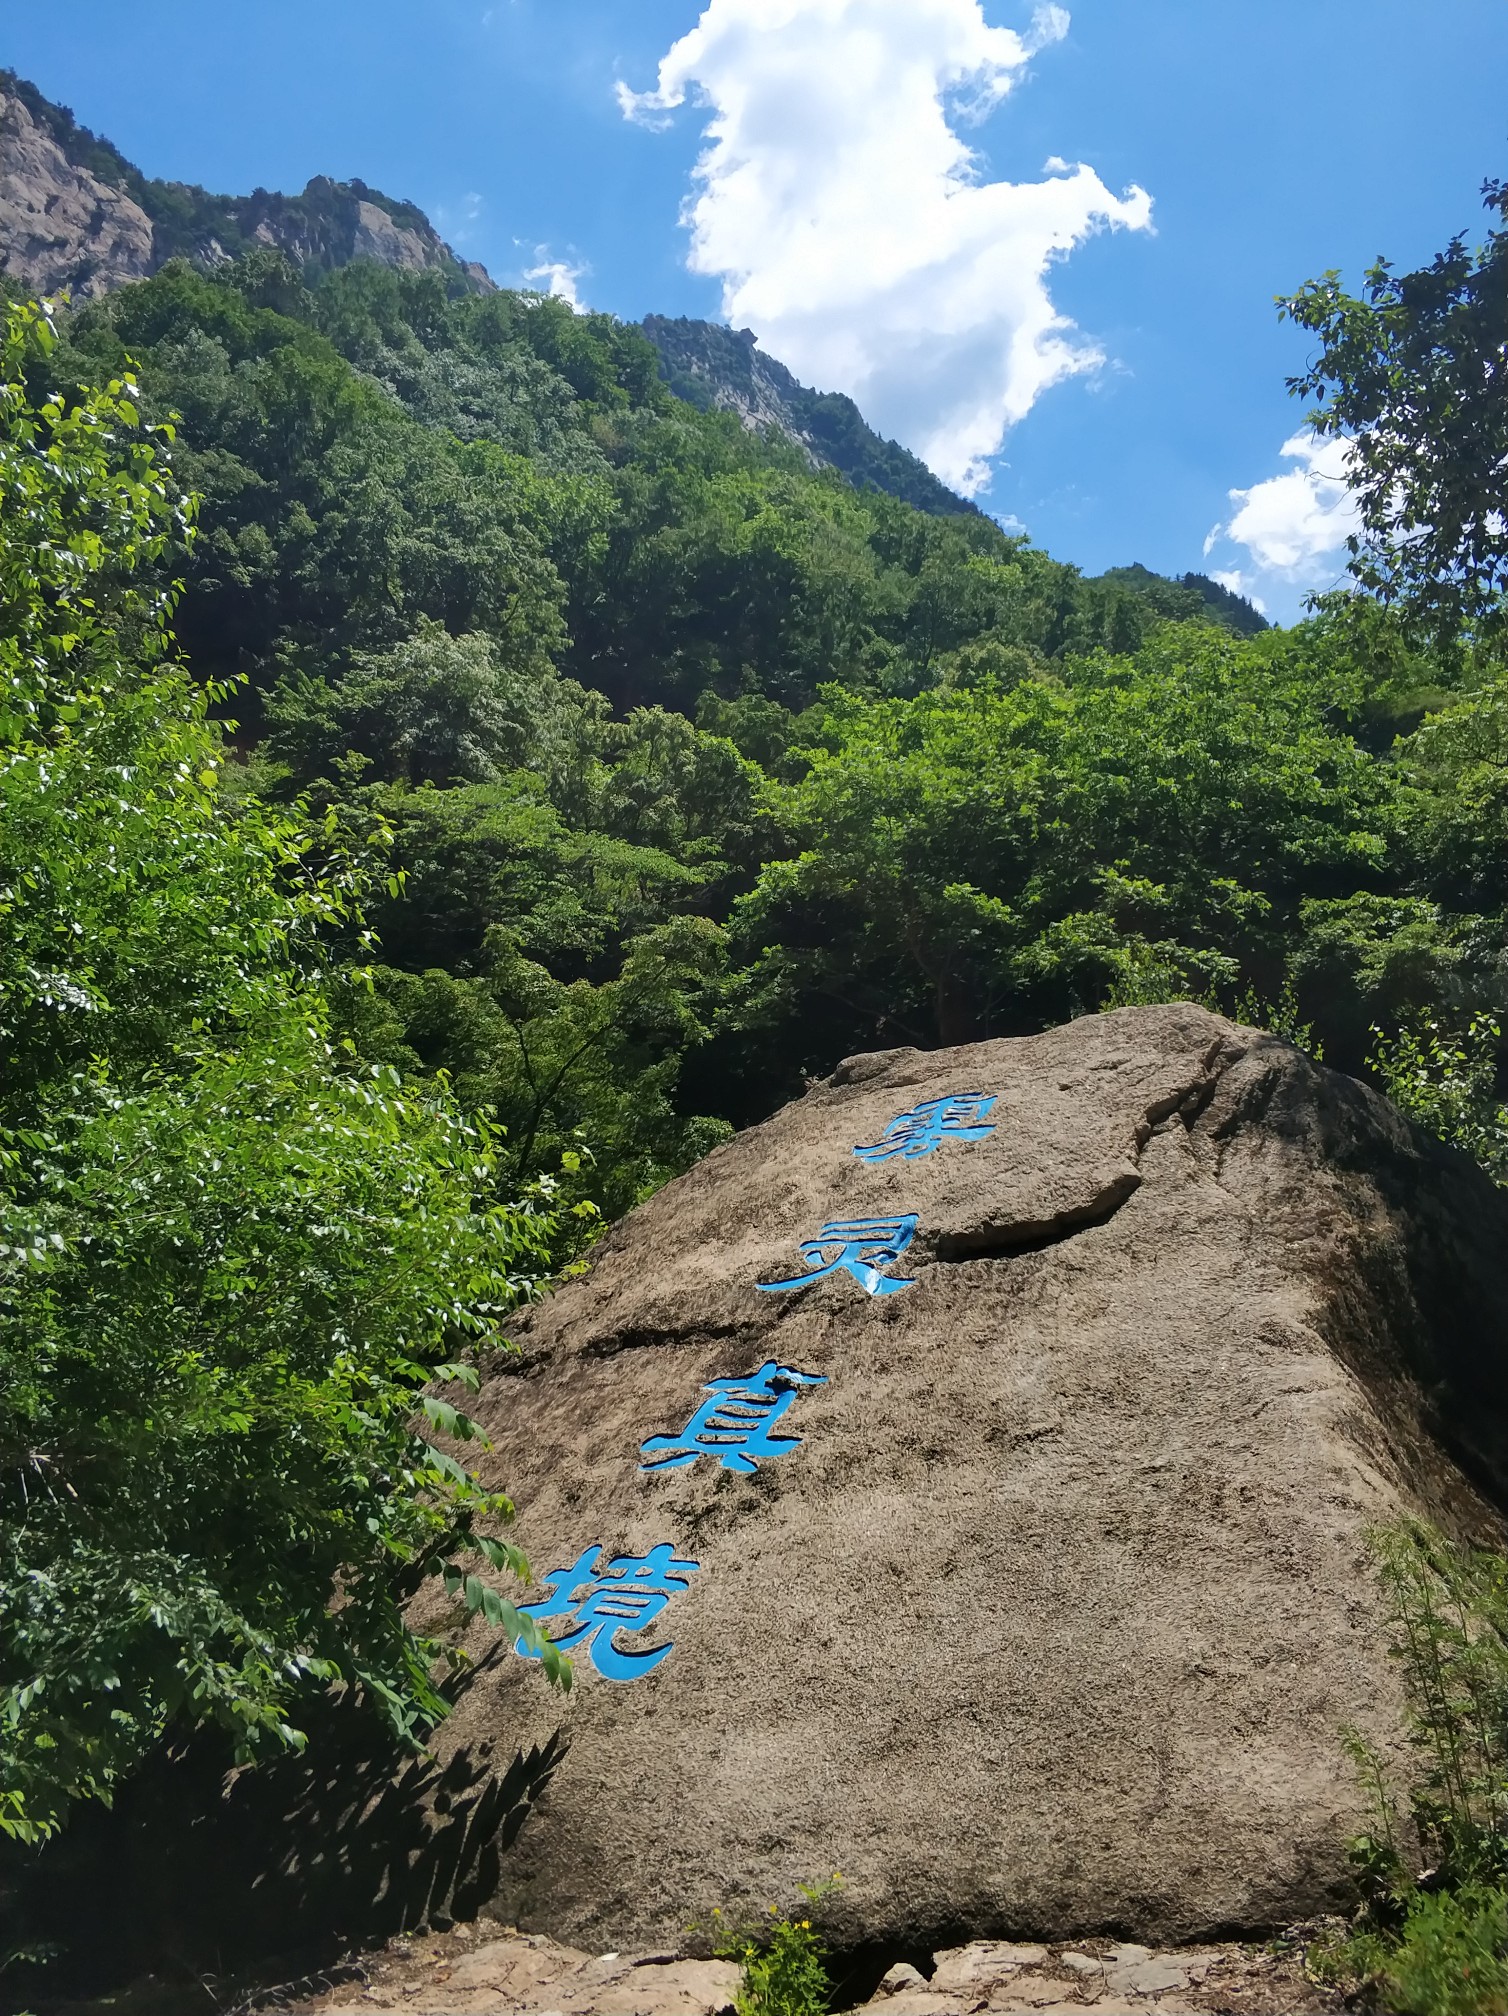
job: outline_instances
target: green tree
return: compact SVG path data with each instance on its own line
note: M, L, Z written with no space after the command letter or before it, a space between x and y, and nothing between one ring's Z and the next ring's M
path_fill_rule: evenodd
M352 752L369 758L384 779L414 784L490 783L529 762L549 773L554 744L574 742L572 692L548 668L513 666L484 632L454 636L432 619L421 617L413 636L383 652L355 652L338 678L295 675L277 688L267 701L267 754L286 763L301 782L333 776L342 758Z
M679 1112L675 1096L685 1053L706 1041L720 1003L726 958L724 932L705 918L677 918L628 942L618 970L602 982L560 980L501 929L489 937L483 976L459 979L438 969L419 974L376 968L374 995L353 1000L351 1025L362 1056L396 1063L409 1073L445 1071L465 1103L493 1111L506 1130L500 1163L514 1189L565 1174L561 1195L613 1218L627 1211L730 1134L726 1121Z
M1508 461L1508 182L1484 184L1485 206L1499 222L1475 253L1459 235L1424 268L1401 275L1383 258L1369 269L1361 296L1346 293L1338 273L1330 271L1281 303L1282 313L1319 338L1322 348L1308 370L1289 381L1292 392L1318 401L1310 422L1320 434L1342 436L1351 442L1348 478L1360 511L1362 530L1350 540L1352 573L1367 591L1407 609L1444 643L1454 645L1463 627L1500 641L1504 630L1504 591L1508 586L1508 526L1503 515L1503 470Z
M1471 1155L1495 1182L1508 1188L1508 1105L1496 1096L1501 1031L1494 1019L1475 1016L1464 1029L1451 1033L1430 1016L1390 1037L1379 1033L1372 1063L1397 1107L1439 1138Z
M440 1647L409 1631L402 1600L414 1576L443 1573L458 1601L516 1633L523 1621L474 1566L526 1573L519 1554L489 1531L511 1508L430 1435L463 1445L480 1433L433 1385L475 1384L472 1361L547 1267L553 1226L542 1207L501 1203L496 1139L437 1086L416 1091L343 1051L333 1035L323 943L334 928L359 933L360 861L340 859L331 834L222 790L223 737L170 649L171 595L150 574L192 517L168 470L166 431L142 428L129 376L73 399L28 397L25 372L45 371L53 333L39 310L12 313L0 352L0 1415L0 1827L29 1840L55 1829L75 1799L108 1794L174 1721L218 1721L248 1756L264 1744L299 1746L299 1697L336 1681L361 1687L411 1741L444 1709L432 1672Z
M1101 1005L1206 993L1245 978L1274 993L1302 926L1304 900L1371 885L1386 870L1395 820L1389 778L1343 733L1266 638L1242 644L1203 624L1171 628L1133 659L1099 656L1072 667L1065 679L1023 678L1005 689L987 675L978 684L882 703L832 691L810 726L804 779L774 796L776 814L797 845L792 858L770 862L734 917L735 938L752 953L765 1008L801 1043L946 1042L1032 1027Z

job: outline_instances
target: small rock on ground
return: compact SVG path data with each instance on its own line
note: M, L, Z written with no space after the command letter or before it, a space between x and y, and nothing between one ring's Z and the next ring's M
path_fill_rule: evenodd
M1065 1947L982 1940L936 1953L931 1971L904 1961L893 1966L855 2016L1000 2016L1029 2011L1048 2016L1093 2009L1097 2016L1300 2016L1340 2008L1340 1997L1314 1986L1304 1974L1302 1933L1268 1947L1235 1944L1160 1950L1122 1942L1081 1940ZM278 2000L289 2016L325 2016L336 2011L407 2010L418 2016L722 2016L731 2009L740 1977L730 1962L681 1958L665 1953L593 1955L485 1922L397 1942L364 1960L360 1977L300 2001Z

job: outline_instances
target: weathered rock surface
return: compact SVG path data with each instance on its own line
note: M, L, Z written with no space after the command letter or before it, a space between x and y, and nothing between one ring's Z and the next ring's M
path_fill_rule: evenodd
M1508 1205L1469 1163L1414 1133L1383 1100L1273 1039L1184 1006L1097 1016L1031 1039L863 1057L657 1195L602 1242L590 1273L532 1314L517 1365L486 1383L479 1404L537 1572L670 1546L698 1567L648 1630L615 1641L625 1652L674 1643L663 1664L627 1685L604 1680L581 1652L569 1700L478 1626L469 1643L482 1665L441 1734L442 1760L548 1746L554 1773L488 1879L497 1916L593 1951L677 1942L711 1910L793 1903L796 1882L841 1869L836 1937L918 1951L972 1937L1193 1939L1300 1920L1348 1897L1344 1844L1363 1816L1338 1734L1347 1723L1394 1744L1399 1710L1364 1541L1372 1523L1422 1510L1454 1530L1497 1539L1508 1474ZM640 1443L684 1428L710 1381L771 1361L812 1375L779 1428L801 1444L739 1476L706 1453L691 1468L646 1475ZM827 1222L905 1214L919 1220L911 1250L884 1271L916 1285L875 1297L843 1270L786 1294L755 1286L803 1272L797 1246ZM996 1095L990 1136L872 1165L854 1156L905 1109L956 1092ZM1105 1981L1135 1997L1155 1989L1129 1949Z
M226 197L141 176L106 142L101 142L26 84L0 71L0 273L38 296L67 292L75 301L95 297L154 272L171 256L186 256L210 268L258 246L275 248L304 264L328 268L366 257L409 272L431 267L459 277L475 292L494 290L483 267L459 259L414 205L393 204L365 184L314 176L297 198L260 190L247 197Z
M0 270L10 280L40 295L68 289L75 298L88 298L153 271L153 227L150 218L125 191L107 185L85 168L72 165L49 132L35 121L21 99L0 89Z

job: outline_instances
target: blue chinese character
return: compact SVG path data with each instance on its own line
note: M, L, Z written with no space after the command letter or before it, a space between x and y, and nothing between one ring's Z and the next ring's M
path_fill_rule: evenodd
M811 1375L768 1361L754 1373L708 1381L704 1389L713 1397L701 1404L680 1434L652 1436L641 1445L642 1456L662 1455L663 1461L641 1463L642 1470L656 1472L688 1468L703 1452L718 1456L722 1467L745 1475L756 1472L759 1458L774 1458L799 1446L801 1437L772 1437L772 1430L792 1405L800 1387L827 1383L823 1375Z
M599 1570L600 1546L587 1547L570 1567L552 1571L541 1584L548 1593L545 1600L517 1606L521 1612L537 1619L574 1616L574 1627L553 1641L560 1649L587 1648L598 1672L611 1681L629 1682L653 1670L671 1653L671 1643L646 1651L623 1651L615 1642L618 1636L642 1633L658 1617L673 1596L689 1586L689 1576L700 1568L697 1562L675 1558L670 1543L660 1543L645 1557L617 1556ZM519 1640L514 1648L526 1657L540 1657Z
M917 1213L892 1218L827 1223L815 1238L800 1242L799 1252L814 1270L791 1280L755 1284L763 1292L779 1292L807 1285L842 1268L873 1296L888 1296L916 1283L911 1279L881 1275L878 1268L897 1262L911 1243L918 1225Z
M953 1095L920 1104L889 1122L877 1144L854 1147L853 1154L871 1164L899 1156L914 1160L930 1155L948 1139L979 1140L995 1132L993 1124L983 1124L996 1103L998 1095Z

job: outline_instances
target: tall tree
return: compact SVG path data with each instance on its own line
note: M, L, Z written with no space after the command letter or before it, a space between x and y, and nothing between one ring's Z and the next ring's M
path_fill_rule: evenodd
M1338 273L1331 270L1280 304L1283 314L1318 337L1323 348L1306 371L1289 381L1292 392L1317 401L1310 420L1317 432L1349 439L1349 481L1360 509L1361 531L1350 540L1352 573L1364 588L1415 617L1438 638L1453 642L1463 626L1502 648L1508 624L1508 182L1484 184L1485 207L1499 222L1475 253L1459 235L1424 268L1400 275L1382 258L1368 272L1361 296L1346 293Z
M172 594L144 575L190 528L167 461L170 430L142 428L129 375L74 398L27 396L27 369L44 374L53 332L40 309L9 316L0 361L0 1829L27 1840L52 1832L77 1798L104 1796L174 1722L216 1720L248 1756L263 1744L299 1747L299 1696L335 1681L359 1686L411 1738L444 1711L431 1671L442 1646L414 1635L403 1615L404 1580L432 1571L509 1632L535 1633L473 1566L527 1573L522 1556L489 1531L512 1508L428 1435L464 1444L478 1431L432 1384L476 1383L471 1361L547 1266L551 1221L540 1209L502 1202L493 1137L437 1087L410 1090L387 1068L362 1067L333 1037L321 943L332 925L359 931L360 862L340 861L331 836L222 788L223 737L171 649Z

